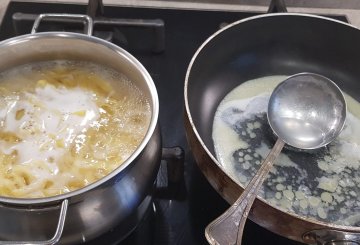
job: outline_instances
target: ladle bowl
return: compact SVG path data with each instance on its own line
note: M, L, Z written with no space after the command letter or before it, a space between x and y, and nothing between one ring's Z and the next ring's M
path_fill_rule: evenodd
M289 77L279 84L272 93L269 100L267 115L269 124L272 129L278 138L274 146L262 164L260 168L244 190L240 197L220 216L208 225L205 230L205 236L210 244L224 245L241 244L242 237L244 226L253 203L261 186L285 144L301 149L314 149L322 147L333 141L340 133L343 128L346 117L346 104L344 96L338 86L332 81L324 76L312 73L300 73Z
M342 129L346 118L346 105L344 97L341 91L335 83L323 76L311 73L300 73L287 78L275 88L270 98L268 106L268 118L269 124L275 134L287 144L300 149L315 149L324 146L334 140L338 135Z

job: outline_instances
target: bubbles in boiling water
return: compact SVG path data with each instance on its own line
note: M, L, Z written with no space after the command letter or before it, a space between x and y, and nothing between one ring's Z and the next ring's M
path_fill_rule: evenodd
M27 186L16 185L11 181L0 181L0 195L19 197L39 197L55 195L82 187L106 175L111 171L120 166L137 148L146 134L151 118L151 111L149 100L137 86L122 74L114 70L93 63L78 61L49 61L17 67L3 73L0 83L0 93L8 100L0 105L0 157L5 162L0 169L0 180L21 178L15 168L19 167L23 169L21 173L26 172L26 180L22 184ZM6 171L9 165L13 171ZM4 193L4 189L12 191Z

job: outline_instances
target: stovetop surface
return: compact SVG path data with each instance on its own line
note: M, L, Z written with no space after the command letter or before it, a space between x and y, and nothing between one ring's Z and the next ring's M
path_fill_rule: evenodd
M160 245L173 244L184 245L207 244L204 234L205 226L219 215L229 206L216 192L209 184L198 168L188 147L185 136L183 116L184 108L183 88L186 70L191 59L196 50L206 38L216 31L222 23L228 23L251 16L257 13L189 10L140 8L128 7L105 7L104 12L105 17L121 18L162 19L165 24L165 51L156 53L149 50L137 50L129 45L124 47L142 63L152 76L158 91L160 103L160 125L164 147L181 146L185 152L185 163L184 180L180 187L175 191L173 199L155 198L153 205L135 231L127 238L119 243L116 238L116 228L107 235L89 243L91 244L117 244L121 245L132 244ZM71 13L86 14L86 6L79 5L19 2L10 2L0 29L0 40L6 39L16 35L29 33L32 23L30 22L23 24L23 28L15 33L12 21L12 15L17 12L38 14L43 13ZM283 244L292 245L300 244L269 232L251 221L248 221L245 228L243 244L260 244L279 245ZM162 184L165 169L161 167L158 178L158 185ZM143 43L149 42L147 35L137 37Z

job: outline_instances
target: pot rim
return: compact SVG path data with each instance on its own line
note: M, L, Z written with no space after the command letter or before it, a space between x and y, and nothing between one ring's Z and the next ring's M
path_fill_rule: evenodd
M60 39L77 39L91 43L99 44L121 56L130 64L139 70L147 85L152 99L151 104L152 109L151 118L147 131L142 141L130 157L123 162L120 166L102 178L86 186L76 190L66 193L54 196L39 198L17 198L0 196L0 202L5 204L24 205L48 204L61 201L75 196L80 195L93 189L104 183L129 167L145 148L155 131L158 122L159 112L159 100L156 87L152 78L143 65L131 54L122 48L112 43L96 37L83 34L67 32L40 32L33 34L27 34L11 38L0 42L0 46L9 46L35 39L49 38Z
M233 22L222 28L218 30L206 39L200 46L196 51L191 59L186 72L185 79L184 89L185 111L192 129L197 139L207 154L212 160L221 170L226 176L243 189L246 188L241 184L232 176L225 171L224 167L220 164L215 156L211 152L202 139L196 127L193 119L191 113L189 105L188 96L188 89L189 79L191 74L192 68L199 55L206 46L214 39L228 29L232 28L240 24L248 22L253 20L271 18L285 16L297 16L302 17L319 19L332 22L352 28L360 31L358 27L338 20L327 17L312 14L298 13L267 13L253 16L246 18ZM296 219L298 219L332 229L355 232L360 232L360 227L343 225L335 224L318 220L312 217L308 217L302 216L294 212L287 211L280 208L274 205L272 205L262 197L257 196L256 199L285 214L293 217ZM214 188L217 192L216 188Z

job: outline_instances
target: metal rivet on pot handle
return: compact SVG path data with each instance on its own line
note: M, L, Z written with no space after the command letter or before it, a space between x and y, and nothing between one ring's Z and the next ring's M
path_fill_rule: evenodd
M68 208L68 200L64 198L61 205L59 219L55 233L51 239L44 241L0 241L0 245L51 245L56 244L60 240L63 230L65 222L67 210Z
M85 24L85 28L84 30L87 35L91 36L93 31L93 21L91 17L87 15L75 14L62 14L52 13L48 13L46 14L40 14L35 20L31 33L32 34L36 33L38 28L41 21L45 19L56 21L63 22L68 19L75 20L80 20L84 22Z

